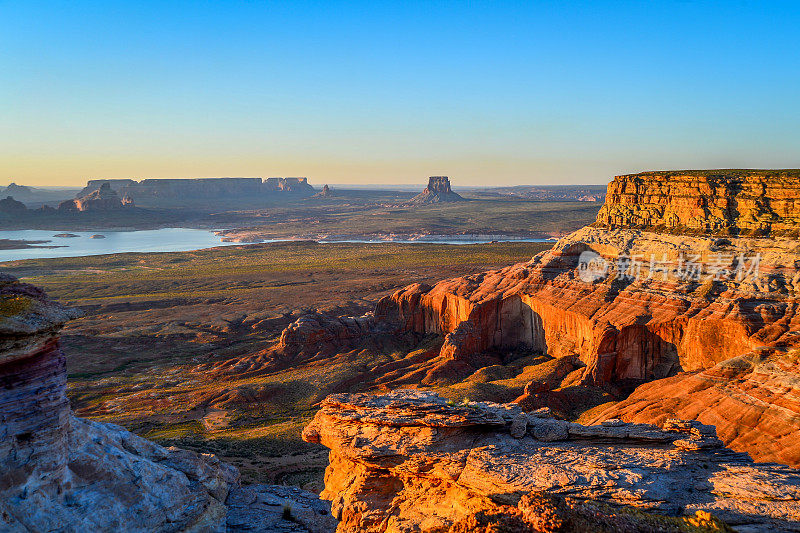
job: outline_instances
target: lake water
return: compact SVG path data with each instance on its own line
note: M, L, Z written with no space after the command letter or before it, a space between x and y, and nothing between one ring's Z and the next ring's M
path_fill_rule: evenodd
M49 241L38 246L60 246L56 248L35 248L12 250L0 250L0 262L23 259L71 257L131 252L158 252L187 251L227 245L240 245L244 243L222 242L220 237L209 230L181 228L165 228L156 230L116 231L97 231L89 232L50 230L34 230L0 231L0 239L35 241ZM494 240L511 240L521 242L547 242L549 239L527 239L499 238L495 236L428 236L412 240L390 240L394 242L456 244L471 244L487 242ZM387 242L382 240L340 239L326 239L319 242ZM76 235L76 237L54 237L60 233ZM93 235L103 235L105 238L91 238ZM279 240L268 240L262 242L279 242Z

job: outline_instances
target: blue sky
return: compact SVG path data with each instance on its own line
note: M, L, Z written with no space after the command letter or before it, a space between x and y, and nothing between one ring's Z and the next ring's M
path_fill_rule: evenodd
M308 176L313 183L423 183L428 175L449 174L454 184L605 183L615 174L651 169L738 167L800 167L800 2L373 2L49 2L0 0L0 182L52 185L79 184L93 177Z

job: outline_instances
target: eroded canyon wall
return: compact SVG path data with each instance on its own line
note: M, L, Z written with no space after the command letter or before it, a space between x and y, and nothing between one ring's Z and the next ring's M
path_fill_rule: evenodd
M643 381L665 377L679 370L699 370L744 353L761 343L774 341L790 330L790 319L797 305L795 296L799 287L793 260L799 258L792 242L763 239L730 239L726 246L727 268L734 269L738 256L760 249L760 276L749 275L737 280L666 280L658 273L651 274L648 261L651 255L677 263L681 255L689 251L705 256L704 261L713 261L716 238L656 234L638 231L585 228L560 241L551 251L504 269L441 282L432 287L418 284L404 288L379 302L375 319L395 324L400 329L446 336L443 350L456 359L466 359L486 349L523 346L559 357L577 354L587 366L587 379L599 383L630 379ZM612 265L607 278L591 282L581 279L580 256L590 250ZM614 261L622 257L644 257L637 279L619 279L614 270Z

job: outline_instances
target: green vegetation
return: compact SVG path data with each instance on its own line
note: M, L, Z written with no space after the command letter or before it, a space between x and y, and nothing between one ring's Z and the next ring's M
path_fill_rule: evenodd
M303 279L285 279L294 273L300 278L307 273L337 273L359 271L384 271L431 267L451 268L472 265L504 265L526 260L552 245L545 243L522 243L508 242L478 245L458 245L379 243L374 244L344 243L319 244L312 242L289 242L283 243L223 247L189 252L165 253L131 253L71 258L23 260L0 264L1 269L43 287L53 296L63 301L82 304L101 299L134 300L140 298L154 299L227 297L285 287L287 283L301 284L307 281Z
M25 296L18 296L5 296L0 299L0 317L8 317L15 316L29 309L32 303L31 299Z

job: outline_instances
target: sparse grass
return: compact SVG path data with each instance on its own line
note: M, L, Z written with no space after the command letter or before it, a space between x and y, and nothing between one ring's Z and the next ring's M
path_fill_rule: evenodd
M329 204L322 206L307 204L302 212L298 213L297 206L270 209L268 219L259 223L255 218L247 225L276 237L316 234L342 235L397 234L437 234L441 235L470 234L541 236L570 232L594 221L601 204L592 202L551 202L535 201L516 198L490 198L465 194L466 202L447 203L407 207L388 207L380 205L354 206Z
M24 312L30 308L32 304L32 300L28 297L19 295L13 296L3 296L0 300L0 317L10 317L15 316Z
M375 244L341 243L321 244L301 242L228 247L186 252L140 254L136 253L70 258L23 260L0 264L0 270L22 277L27 281L44 287L53 296L65 301L90 303L99 300L116 300L226 297L285 287L289 284L308 283L298 274L309 272L328 273L362 271L385 271L442 266L508 264L528 259L537 253L552 246L548 243L501 243L477 245L454 245L379 243ZM296 273L299 279L287 280L291 273ZM280 275L284 280L276 282L269 279Z

